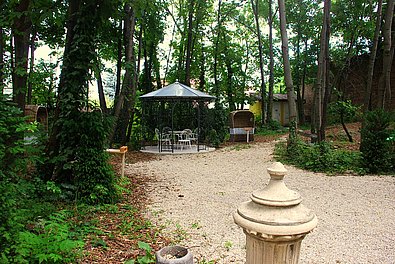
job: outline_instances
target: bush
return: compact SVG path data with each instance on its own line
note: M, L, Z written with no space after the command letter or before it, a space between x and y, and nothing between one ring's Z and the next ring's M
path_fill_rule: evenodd
M394 161L394 150L391 143L391 132L390 128L391 117L390 113L380 110L374 110L376 111L367 112L364 117L364 122L361 131L361 142L360 149L363 158L362 163L369 173L393 172L395 168Z
M309 144L299 140L298 140L288 146L284 143L280 143L276 145L275 154L277 159L283 162L294 165L300 168L317 172L324 172L332 174L335 173L343 173L349 171L353 171L359 173L364 173L359 169L360 161L360 154L356 152L334 149L332 145L326 142L323 142L315 144Z

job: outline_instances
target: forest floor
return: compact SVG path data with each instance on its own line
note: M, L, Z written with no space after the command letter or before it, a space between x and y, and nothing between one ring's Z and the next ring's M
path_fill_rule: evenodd
M85 250L86 255L81 263L123 263L130 259L135 259L139 256L144 255L144 250L138 248L137 243L140 241L144 241L151 245L153 252L171 243L174 243L174 236L169 236L161 232L161 227L152 223L147 218L146 211L152 202L149 193L157 180L154 175L142 175L131 170L126 169L126 176L129 180L124 189L132 190L130 192L124 191L124 201L115 205L115 209L94 213L89 217L97 219L99 228L102 232L94 238L86 245ZM360 123L353 123L346 125L354 139L353 143L347 142L347 138L341 125L333 126L328 127L326 134L328 139L337 147L352 150L358 150L360 140L359 135ZM144 153L136 151L127 152L126 159L127 168L136 165L163 159L162 156L156 154ZM254 135L254 141L250 145L258 145L264 143L273 142L281 137L281 135L273 136L268 136ZM232 148L232 145L243 146L248 144L243 142L227 142L219 148ZM114 155L111 161L117 171L119 171L120 158ZM129 206L133 206L134 210L124 210ZM182 230L178 230L180 238Z

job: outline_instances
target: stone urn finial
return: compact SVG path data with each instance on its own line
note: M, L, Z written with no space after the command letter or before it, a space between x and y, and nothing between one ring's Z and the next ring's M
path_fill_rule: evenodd
M276 162L267 170L270 175L270 180L267 186L261 190L254 191L251 196L251 200L241 204L234 215L234 220L236 224L242 227L247 236L247 260L246 264L278 264L282 263L287 264L294 264L298 263L301 242L305 235L317 226L317 219L314 213L303 205L301 196L296 192L288 189L283 180L287 172L283 164Z

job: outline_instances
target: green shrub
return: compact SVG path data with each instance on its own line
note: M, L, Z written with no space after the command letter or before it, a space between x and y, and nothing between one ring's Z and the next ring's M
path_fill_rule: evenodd
M287 146L286 143L280 143L276 145L275 154L277 159L283 162L294 165L300 168L317 172L324 172L332 174L335 173L343 173L349 171L353 171L359 173L363 173L360 168L360 154L356 152L334 149L332 145L326 142L322 142L318 144L309 144L298 140Z
M390 139L393 132L389 129L391 120L391 114L380 109L375 111L367 112L364 117L364 122L361 131L361 142L360 149L363 158L362 163L363 165L369 173L393 172L395 168L393 157L394 157L394 150Z

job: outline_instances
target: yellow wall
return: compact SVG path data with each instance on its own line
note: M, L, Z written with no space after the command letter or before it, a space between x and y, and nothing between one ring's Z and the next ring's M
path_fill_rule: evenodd
M262 111L261 110L261 102L257 101L253 103L249 106L249 110L256 116L260 116Z

